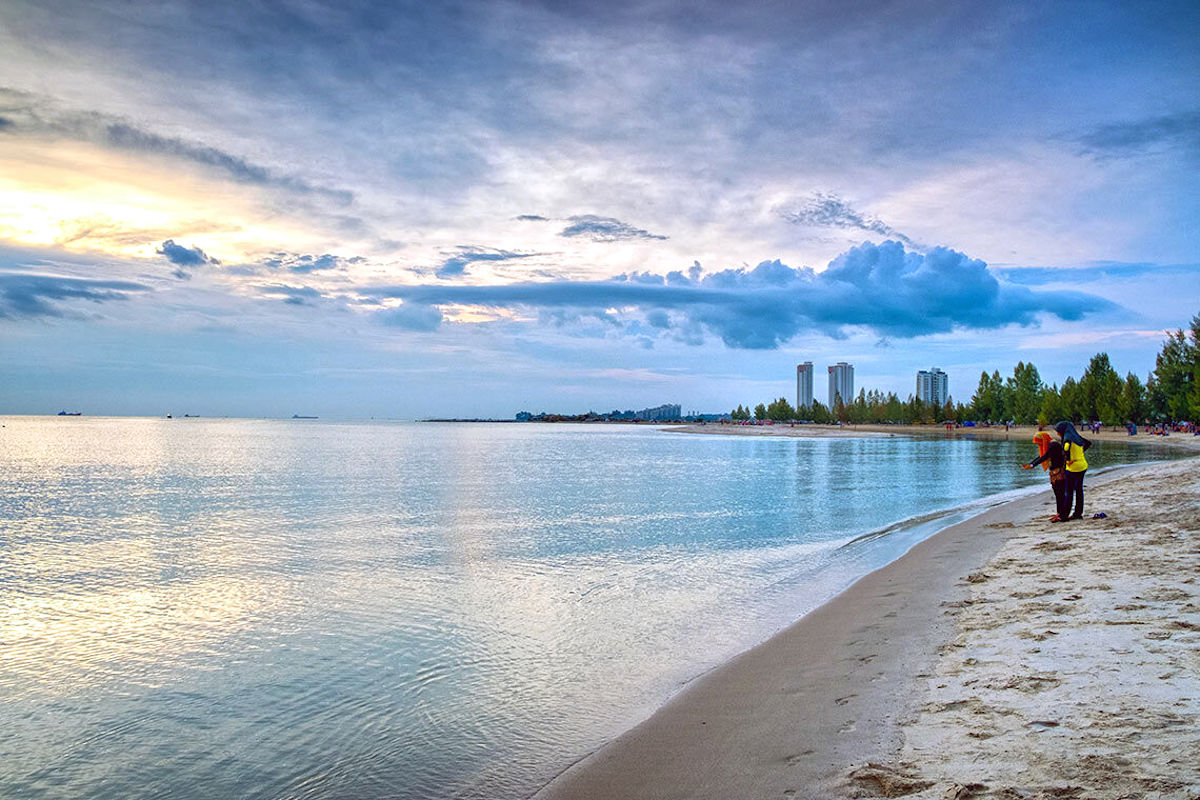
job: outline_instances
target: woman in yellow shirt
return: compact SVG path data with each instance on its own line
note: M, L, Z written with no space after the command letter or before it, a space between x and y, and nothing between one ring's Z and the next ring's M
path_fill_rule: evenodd
M1091 443L1077 432L1073 424L1068 421L1061 421L1054 427L1061 439L1065 457L1065 497L1064 508L1070 509L1073 502L1074 510L1069 519L1082 519L1084 503L1083 480L1088 466L1084 453Z

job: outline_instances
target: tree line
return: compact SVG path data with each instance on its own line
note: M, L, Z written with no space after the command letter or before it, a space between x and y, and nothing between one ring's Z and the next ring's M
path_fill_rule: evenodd
M1200 420L1200 314L1195 315L1188 329L1169 332L1156 359L1155 368L1144 381L1130 371L1123 379L1113 367L1106 352L1094 355L1079 378L1069 377L1060 385L1044 383L1033 363L1018 362L1010 377L1002 377L999 371L981 373L978 385L968 404L950 400L939 408L911 396L902 401L895 393L861 390L856 398L845 400L838 396L832 409L815 400L811 408L795 409L785 397L750 408L740 405L730 413L733 420L786 421L801 419L819 423L878 423L929 424L952 421L959 423L966 421L1047 425L1059 420L1094 421L1111 424Z

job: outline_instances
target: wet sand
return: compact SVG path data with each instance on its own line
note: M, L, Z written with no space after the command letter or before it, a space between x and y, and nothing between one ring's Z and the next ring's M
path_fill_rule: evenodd
M538 799L597 798L1060 797L1194 797L1200 794L1200 540L1200 458L1121 470L1087 480L1088 515L1103 510L1109 518L1050 525L1050 492L1005 504L937 534L770 640L695 681L645 722L569 769L537 795Z

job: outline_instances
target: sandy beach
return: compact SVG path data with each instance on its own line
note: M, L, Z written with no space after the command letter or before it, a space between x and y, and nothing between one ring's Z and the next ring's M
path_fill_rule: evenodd
M694 682L642 724L573 766L535 796L541 800L569 798L826 798L830 797L999 798L1192 798L1200 796L1200 529L1200 458L1088 476L1087 516L1102 510L1108 517L1053 525L1050 491L999 506L934 536L776 636ZM1193 447L1194 437L1169 437L1164 441Z

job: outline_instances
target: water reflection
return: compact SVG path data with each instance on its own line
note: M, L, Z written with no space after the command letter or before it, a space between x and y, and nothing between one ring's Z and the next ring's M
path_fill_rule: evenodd
M417 425L270 421L6 418L0 446L0 699L0 797L520 797L593 745L627 726L690 677L764 637L925 534L912 526L845 548L856 537L903 518L1045 479L1012 467L1029 453L1013 443L898 439L775 440L670 435L633 427Z

